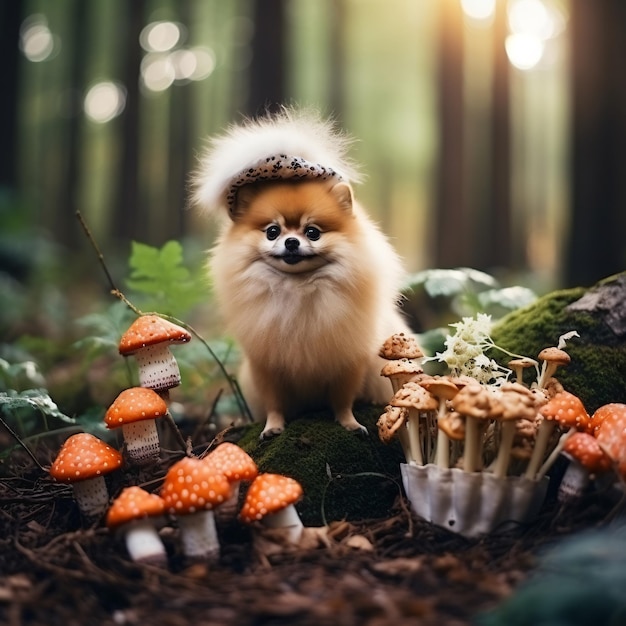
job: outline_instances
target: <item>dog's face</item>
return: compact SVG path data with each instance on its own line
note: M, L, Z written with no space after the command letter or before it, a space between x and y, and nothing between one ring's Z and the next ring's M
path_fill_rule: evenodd
M341 255L341 249L349 239L355 227L351 187L344 183L310 182L297 182L263 183L245 186L240 189L233 214L233 223L230 234L246 245L251 259L265 264L274 270L286 274L300 274L313 272L337 260Z

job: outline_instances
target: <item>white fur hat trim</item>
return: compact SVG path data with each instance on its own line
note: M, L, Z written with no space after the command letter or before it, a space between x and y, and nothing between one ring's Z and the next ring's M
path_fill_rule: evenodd
M324 181L332 178L337 181L341 181L343 177L332 168L310 162L301 157L281 154L266 157L244 170L232 180L226 194L226 200L229 211L233 211L238 189L243 186L252 183L262 181L297 179L316 179Z

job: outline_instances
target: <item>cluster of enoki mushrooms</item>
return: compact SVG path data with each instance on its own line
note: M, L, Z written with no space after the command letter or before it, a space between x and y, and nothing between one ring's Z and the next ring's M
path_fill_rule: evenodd
M294 505L304 494L301 485L293 478L278 474L260 473L253 459L241 447L229 442L223 442L204 454L196 457L191 451L169 467L158 492L151 492L138 485L126 486L112 500L104 476L130 465L146 471L160 459L161 447L156 419L172 419L168 407L170 389L181 384L180 370L169 346L189 342L193 338L187 330L156 315L143 315L137 318L120 340L119 351L124 356L133 355L137 361L140 386L123 390L107 410L104 419L108 429L121 428L124 441L122 452L89 433L74 434L65 441L49 471L54 480L71 484L76 502L85 520L94 524L103 519L108 527L123 538L129 554L134 561L160 566L167 566L167 554L159 529L173 523L178 527L181 549L186 558L214 562L220 556L218 525L239 522L250 524L255 531L274 533L278 544L298 545L305 530ZM240 507L239 488L242 481L250 485Z
M581 495L592 479L602 479L622 486L626 477L626 404L616 403L604 404L590 416L580 398L563 388L556 375L559 368L567 366L572 361L566 351L555 346L546 348L539 353L537 360L526 357L513 358L507 363L514 380L506 376L495 384L486 384L466 375L427 375L422 368L423 354L413 337L398 334L388 338L379 355L388 360L380 374L390 379L394 394L377 422L379 437L386 444L396 437L401 444L407 464L421 466L433 464L441 468L458 468L466 472L487 472L498 478L517 476L533 481L542 481L561 453L569 458L570 462L560 485L559 498L565 500ZM532 372L532 380L529 385L524 379L531 378L525 370Z

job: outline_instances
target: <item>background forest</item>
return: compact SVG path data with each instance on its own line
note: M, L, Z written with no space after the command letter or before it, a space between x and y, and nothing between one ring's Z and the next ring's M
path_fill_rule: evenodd
M214 234L214 225L187 204L187 180L205 140L231 122L290 102L321 109L358 139L353 154L368 178L357 193L403 255L408 269L470 267L490 272L504 284L522 283L540 292L563 286L588 285L626 266L626 180L622 174L626 155L626 76L619 62L626 52L626 4L618 0L219 0L1 0L0 37L4 84L0 101L0 351L4 388L28 388L41 384L40 369L68 413L85 406L83 382L103 354L112 355L125 314L108 294L110 285L75 214L79 209L104 255L115 284L144 308L180 315L217 338L203 263ZM228 343L216 342L223 358L234 355ZM189 357L198 380L208 375ZM106 385L102 403L111 397Z

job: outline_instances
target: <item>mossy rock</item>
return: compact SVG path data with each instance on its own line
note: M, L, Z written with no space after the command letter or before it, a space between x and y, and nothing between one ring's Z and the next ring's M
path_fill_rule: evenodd
M367 427L369 434L365 436L346 431L328 414L316 414L291 421L282 434L268 441L259 441L262 424L254 424L235 429L229 437L250 454L262 472L278 473L293 477L302 484L305 495L297 507L304 524L313 526L340 519L355 520L386 517L401 489L400 464L404 458L399 444L384 445L378 438L376 422L383 410L379 407L368 406L355 408L355 415L358 421Z
M580 398L590 413L602 405L611 402L626 402L626 272L605 279L590 289L578 288L556 291L539 298L536 302L505 317L493 328L491 336L496 344L514 353L535 358L543 348L555 345L561 335L573 330L579 332L580 338L573 338L567 343L566 350L572 359L569 365L558 370L556 376L566 389ZM504 364L509 360L494 350L492 356Z

